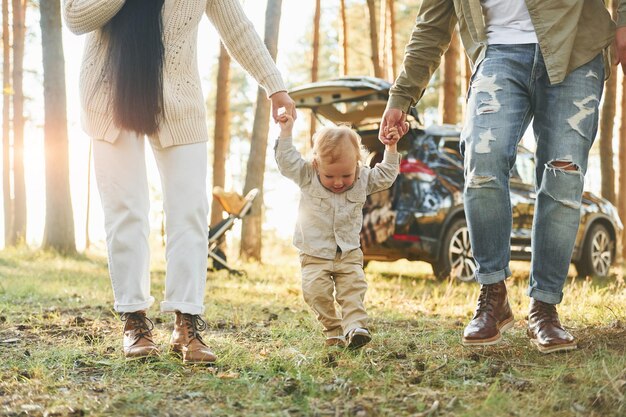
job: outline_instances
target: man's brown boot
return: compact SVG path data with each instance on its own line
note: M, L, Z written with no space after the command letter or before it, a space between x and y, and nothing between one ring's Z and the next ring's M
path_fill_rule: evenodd
M159 355L160 353L158 348L153 341L151 332L154 326L151 320L146 317L145 311L136 311L138 312L121 313L121 320L125 323L124 327L123 348L125 358L142 358L150 356Z
M176 311L176 317L174 329L171 338L170 344L173 351L181 355L184 363L197 364L212 363L216 361L217 357L207 346L203 341L199 332L206 329L206 323L201 319L199 315L185 314Z
M483 346L492 345L498 343L502 338L501 333L509 329L513 326L514 320L512 312L508 302L505 281L494 284L481 285L481 288L476 310L472 319L465 329L462 341L463 345L470 346Z
M576 349L577 345L574 337L563 328L559 320L555 305L542 302L531 298L527 333L531 340L541 353L549 353Z

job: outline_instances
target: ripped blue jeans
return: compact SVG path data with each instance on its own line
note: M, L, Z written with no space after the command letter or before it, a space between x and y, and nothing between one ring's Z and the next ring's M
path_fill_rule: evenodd
M476 279L480 284L491 284L499 282L511 275L509 267L512 217L509 189L509 176L516 159L517 145L532 120L536 143L536 200L532 233L532 258L528 296L553 305L560 303L580 220L581 199L589 152L597 131L599 106L604 80L604 63L601 55L570 73L562 83L550 84L542 55L537 44L517 45L489 45L485 58L479 65L472 79L468 100L466 121L461 136L461 151L464 155L465 185L464 191L465 209L473 252L477 264Z

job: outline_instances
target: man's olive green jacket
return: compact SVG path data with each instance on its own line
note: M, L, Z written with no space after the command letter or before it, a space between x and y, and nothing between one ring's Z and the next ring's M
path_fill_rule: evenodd
M422 0L415 26L405 52L403 69L390 91L391 96L387 107L400 109L406 112L422 95L433 73L440 64L441 57L448 47L455 26L458 22L461 40L474 69L485 56L487 41L482 10L480 0ZM537 37L551 83L555 84L560 82L574 69L590 61L609 46L613 41L616 24L612 19L602 0L525 0ZM626 26L626 0L618 0L617 26Z

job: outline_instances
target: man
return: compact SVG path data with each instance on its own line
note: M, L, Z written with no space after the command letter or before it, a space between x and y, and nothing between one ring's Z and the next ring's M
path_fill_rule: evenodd
M607 50L615 38L618 62L626 63L626 0L619 0L617 31L602 0L423 0L410 41L406 48L403 70L392 88L379 133L380 141L387 142L387 130L394 125L403 135L407 129L405 122L407 109L419 100L449 43L456 23L467 54L472 62L473 74L467 104L467 115L461 137L461 151L464 156L465 178L465 210L477 269L475 276L481 287L475 314L463 333L463 344L471 346L491 345L501 341L501 332L513 326L513 315L508 303L505 280L509 276L510 240L512 223L509 190L509 173L515 161L517 145L532 119L536 143L536 172L537 192L532 237L532 259L528 292L531 299L527 334L542 353L576 349L576 340L560 324L555 306L560 303L580 218L581 197L589 152L597 131L598 111L604 80L608 75Z

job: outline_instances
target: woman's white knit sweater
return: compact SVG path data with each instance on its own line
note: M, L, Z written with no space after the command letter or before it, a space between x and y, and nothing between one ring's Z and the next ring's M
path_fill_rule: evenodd
M163 147L207 141L208 137L205 109L197 63L197 39L198 25L203 14L207 14L229 52L257 81L269 95L279 91L286 91L282 78L269 53L242 9L238 0L165 0L162 11L164 55L163 84L164 110L158 134L154 139ZM124 5L125 0L64 0L64 15L67 26L76 34L88 33L83 58L80 80L80 90L82 109L81 119L83 128L90 137L113 142L118 136L120 129L114 124L108 82L104 69L108 49L101 29Z

